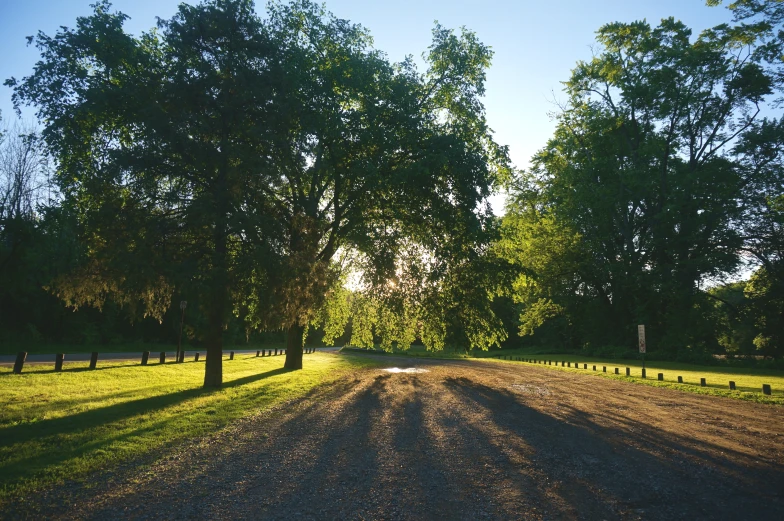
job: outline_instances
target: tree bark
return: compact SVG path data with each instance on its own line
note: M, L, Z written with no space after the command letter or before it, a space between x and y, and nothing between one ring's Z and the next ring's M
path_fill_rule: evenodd
M303 365L303 351L302 338L304 331L304 327L298 324L290 326L287 333L287 338L286 359L283 368L297 370L302 369Z
M214 248L212 255L212 267L210 276L209 299L207 314L208 323L205 336L207 353L205 367L204 388L220 388L222 384L222 337L225 313L229 295L228 288L228 263L227 259L228 243L228 224L227 219L228 203L227 180L226 167L219 172L213 195L215 199L216 216L213 234Z

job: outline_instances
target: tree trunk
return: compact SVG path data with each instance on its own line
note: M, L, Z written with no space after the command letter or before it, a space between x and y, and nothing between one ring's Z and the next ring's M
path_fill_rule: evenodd
M205 336L207 353L206 356L204 386L206 388L220 388L222 385L222 342L223 314L222 305L214 300L210 307L208 322L208 328Z
M298 324L294 324L288 328L287 336L286 359L285 358L284 368L298 370L303 368L303 345L302 338L304 331L304 327Z
M215 200L216 215L215 224L213 232L214 250L212 254L212 266L210 274L209 299L207 314L207 329L205 337L207 354L205 368L204 388L220 388L222 384L222 337L225 314L229 299L228 282L228 263L227 259L228 227L227 216L228 200L226 172L225 167L219 173L213 192Z

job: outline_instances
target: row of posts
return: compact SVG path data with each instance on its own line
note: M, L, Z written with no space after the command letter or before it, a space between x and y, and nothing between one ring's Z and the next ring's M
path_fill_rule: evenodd
M495 358L515 361L519 361L536 364L552 365L552 360L546 360L528 359L520 357L516 357L507 355L496 355ZM762 391L764 395L772 395L772 390L770 384L762 384ZM561 367L572 367L572 362L561 361ZM734 381L729 381L729 390L736 390L736 385ZM664 373L657 373L657 381L664 381ZM705 378L700 378L700 387L707 387ZM625 367L625 373L627 377L631 376L629 367ZM676 381L680 384L684 384L682 376L678 376ZM646 378L646 369L642 367L642 378ZM614 368L614 374L619 375L619 367ZM602 365L602 371L607 373L607 367ZM576 361L573 367L579 369L579 365ZM588 364L583 364L583 369L588 369ZM592 366L593 371L597 371L597 365ZM554 363L558 367L558 360Z
M13 373L17 374L21 374L28 352L18 352L13 369ZM285 349L279 348L273 349L256 350L256 357L262 357L275 356L285 354ZM54 371L58 373L62 371L65 354L58 352L55 356L55 366ZM92 352L89 363L89 369L96 369L99 352ZM151 352L149 351L142 352L141 365L145 366L148 365ZM184 363L186 353L184 350L178 352L175 356L177 362ZM159 363L162 364L166 362L166 352L160 352L159 357ZM317 348L303 348L303 354L310 354L315 352ZM200 361L200 352L194 353L194 362ZM235 351L229 351L229 360L234 360Z

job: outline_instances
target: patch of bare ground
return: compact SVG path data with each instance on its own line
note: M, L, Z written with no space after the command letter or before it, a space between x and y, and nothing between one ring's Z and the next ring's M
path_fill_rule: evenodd
M518 364L466 361L417 360L415 364L429 372L401 373L367 370L274 413L255 416L213 436L176 449L163 459L96 475L89 491L70 484L50 490L33 503L19 505L4 514L19 517L110 519L701 519L784 519L784 433L781 407L693 394ZM388 358L390 365L413 364L411 359Z

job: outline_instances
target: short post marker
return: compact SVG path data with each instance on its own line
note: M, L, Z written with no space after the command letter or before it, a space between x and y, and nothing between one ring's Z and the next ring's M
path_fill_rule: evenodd
M772 392L771 387L769 384L763 384L762 389L763 394L766 395L770 396Z
M704 378L700 378L700 385L701 387L705 387L706 385L706 379Z
M14 365L13 370L13 374L21 374L24 364L26 360L27 352L18 352Z
M678 383L683 383L683 378L682 376L678 376L677 379Z
M732 390L736 390L736 385L734 381L729 381L729 389Z
M658 381L662 381L664 380L664 376L663 373L658 373L657 377Z
M95 369L97 364L98 356L98 352L92 352L91 355L89 367L91 369Z
M142 354L141 365L146 366L148 363L150 352L151 351L144 351Z
M55 372L61 372L62 370L63 363L64 359L64 353L57 353L55 359Z

